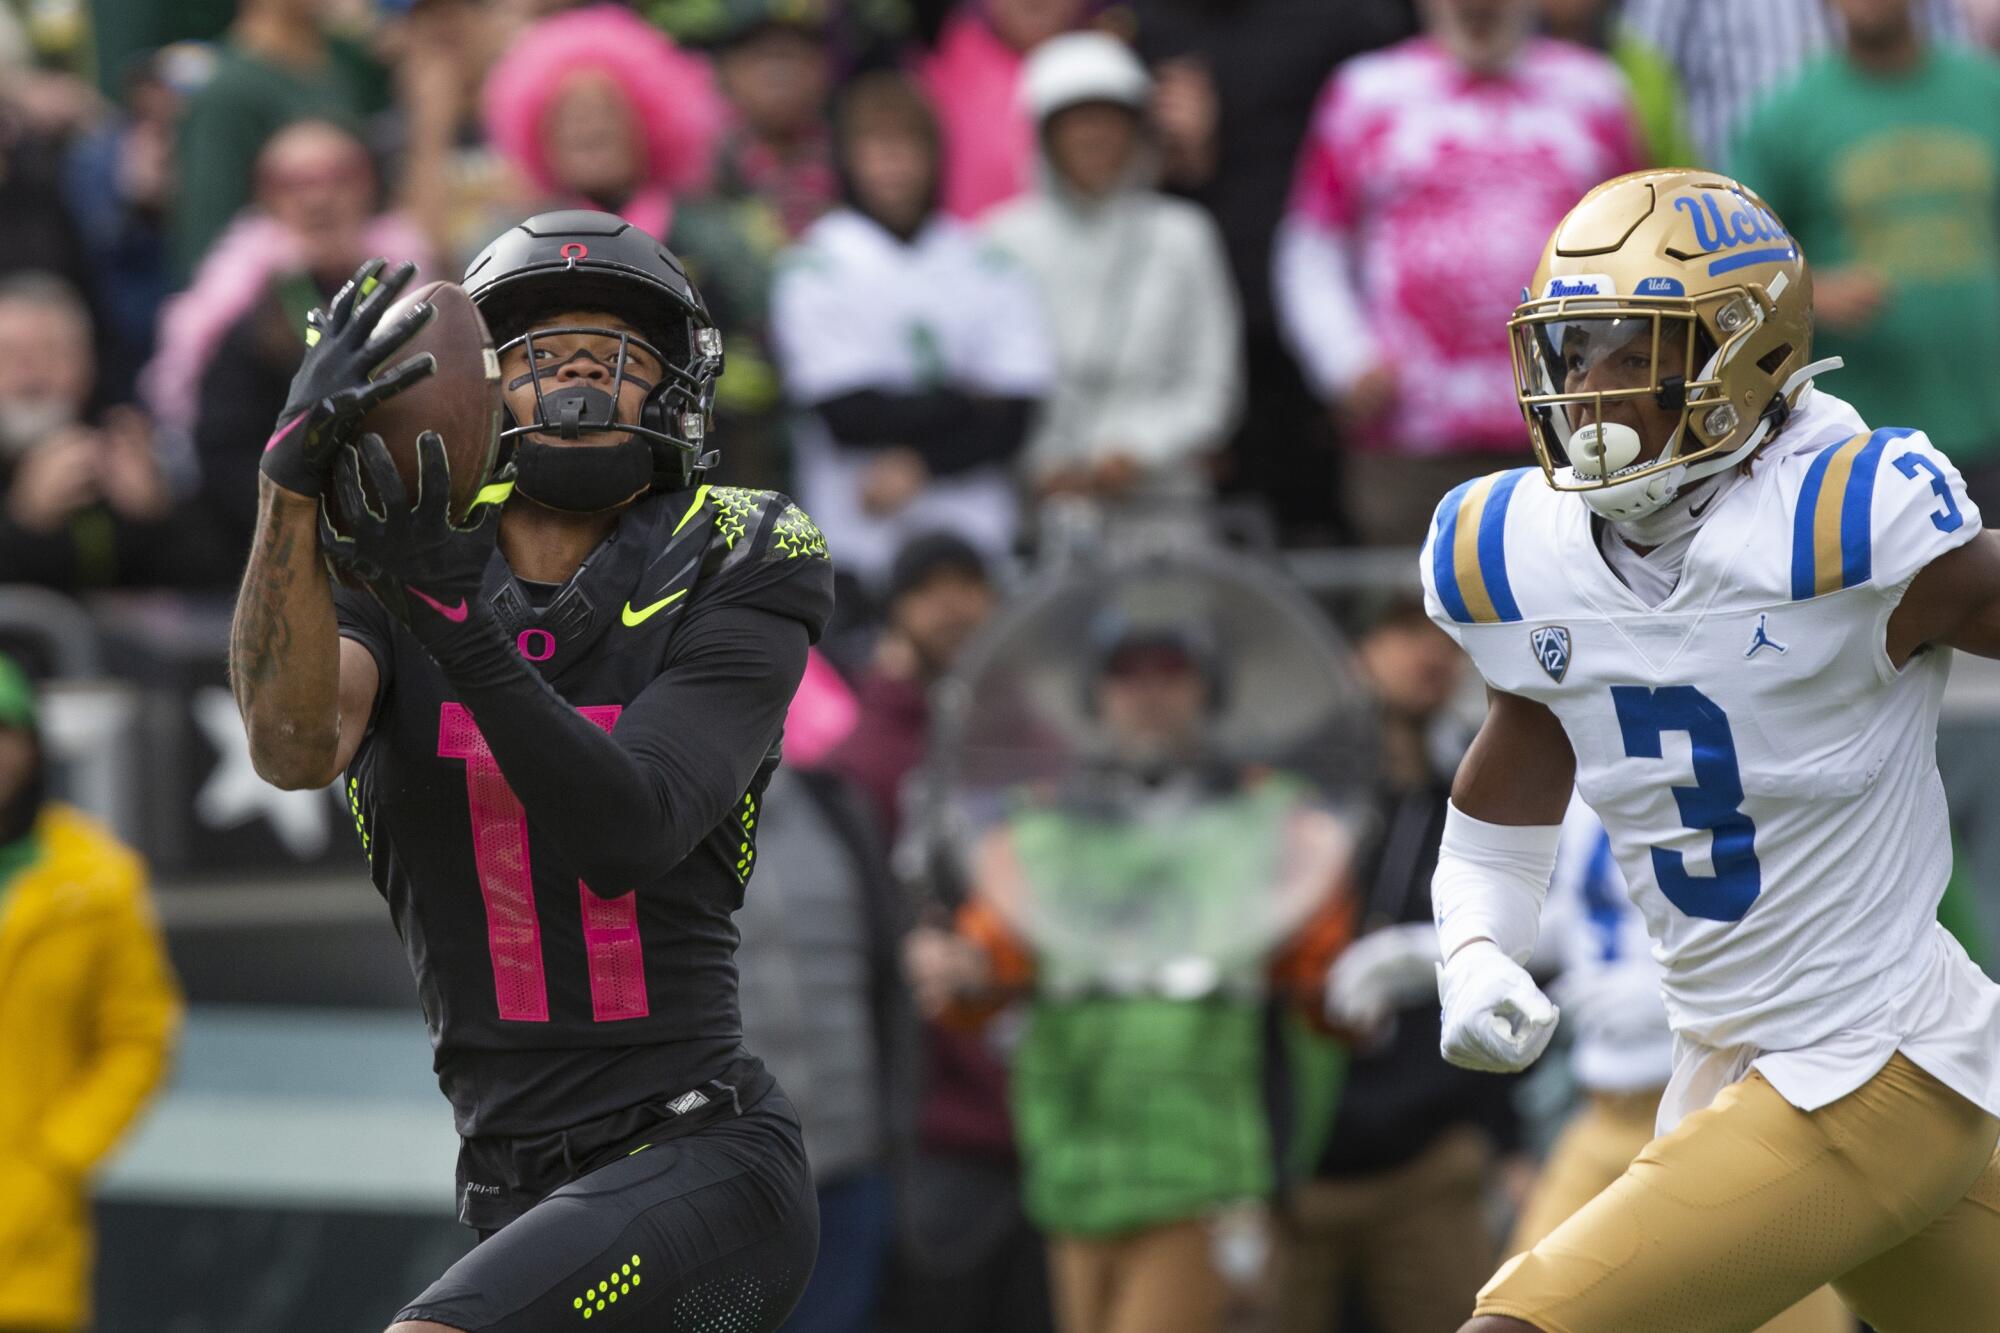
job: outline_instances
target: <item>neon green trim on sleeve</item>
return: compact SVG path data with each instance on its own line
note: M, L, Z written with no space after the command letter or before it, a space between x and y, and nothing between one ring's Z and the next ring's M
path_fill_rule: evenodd
M476 508L482 505L505 503L510 497L515 485L513 480L486 484L476 494L471 507Z
M704 484L698 488L691 503L675 526L674 533L676 536L702 507L711 489L709 485Z

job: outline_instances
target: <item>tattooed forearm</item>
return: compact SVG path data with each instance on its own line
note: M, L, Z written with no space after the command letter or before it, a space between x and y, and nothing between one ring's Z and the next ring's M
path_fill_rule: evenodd
M279 493L266 479L262 484L258 529L238 599L231 632L230 675L232 690L245 723L255 768L268 780L285 787L319 786L332 779L339 729L338 638L328 581L318 562L315 504Z
M289 566L299 537L293 524L265 525L260 528L239 596L236 618L232 626L231 677L239 708L248 708L250 689L273 678L278 661L290 647L292 636L283 601L295 578Z

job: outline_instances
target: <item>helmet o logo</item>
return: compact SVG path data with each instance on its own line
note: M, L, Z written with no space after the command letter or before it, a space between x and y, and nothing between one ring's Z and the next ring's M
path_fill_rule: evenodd
M588 248L585 244L572 241L561 246L560 255L567 260L574 261L588 256Z
M538 628L523 630L517 637L517 649L527 661L539 663L549 659L555 654L556 640L549 631Z

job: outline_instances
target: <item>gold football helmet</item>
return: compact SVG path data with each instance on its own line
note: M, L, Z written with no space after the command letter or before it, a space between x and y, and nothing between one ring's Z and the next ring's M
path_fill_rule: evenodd
M1581 492L1594 511L1614 519L1636 519L1665 506L1684 485L1740 463L1781 426L1812 374L1833 364L1811 362L1811 279L1800 249L1776 216L1752 191L1726 176L1697 170L1665 169L1623 175L1594 188L1560 223L1509 326L1517 392L1538 458L1552 487ZM1648 398L1680 420L1659 456L1638 461L1639 436L1628 427L1604 422L1607 401Z

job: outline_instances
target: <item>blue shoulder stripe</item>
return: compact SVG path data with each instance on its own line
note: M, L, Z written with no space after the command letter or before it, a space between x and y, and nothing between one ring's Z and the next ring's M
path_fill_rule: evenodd
M1872 574L1872 496L1881 457L1889 443L1915 433L1909 428L1886 428L1821 449L1810 464L1799 494L1795 513L1791 579L1793 599L1804 599L1864 584Z
M1518 622L1522 617L1508 578L1505 553L1505 521L1512 497L1522 478L1533 469L1522 468L1478 478L1453 489L1439 506L1432 550L1432 573L1441 603L1453 619L1461 623Z
M1521 468L1503 473L1492 489L1481 514L1478 544L1478 557L1483 580L1499 619L1504 622L1517 622L1522 617L1511 591L1506 567L1504 538L1506 514L1516 487L1531 469Z
M1891 441L1909 436L1913 431L1906 428L1887 428L1876 431L1856 456L1842 504L1841 531L1842 555L1842 587L1856 586L1870 579L1872 570L1872 502L1876 475L1882 455Z
M1440 503L1434 519L1434 534L1431 557L1433 580L1441 604L1455 622L1470 624L1473 618L1459 590L1454 553L1460 505L1476 481L1468 480L1451 490Z
M1798 495L1794 523L1791 580L1791 592L1794 600L1805 600L1814 596L1814 519L1825 476L1834 454L1844 446L1836 444L1824 448L1815 455L1807 471Z

